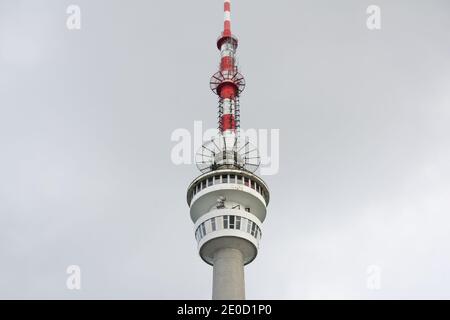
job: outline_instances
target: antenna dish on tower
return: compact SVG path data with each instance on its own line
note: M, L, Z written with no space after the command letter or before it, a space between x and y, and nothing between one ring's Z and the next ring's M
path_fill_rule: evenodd
M245 87L245 80L242 74L237 71L237 67L234 67L233 70L225 70L216 72L210 79L210 87L212 91L216 94L220 96L221 88L226 84L230 85L236 88L238 94L242 93Z
M195 155L196 164L199 170L204 173L223 168L227 168L243 170L251 172L255 172L258 168L260 164L260 157L257 148L247 139L243 141L233 134L228 136L224 135L219 135L206 142Z

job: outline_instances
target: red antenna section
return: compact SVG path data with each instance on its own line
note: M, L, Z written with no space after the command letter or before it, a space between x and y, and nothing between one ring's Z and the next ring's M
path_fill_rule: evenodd
M210 84L211 89L219 96L219 112L218 117L219 129L221 133L229 131L236 132L240 125L239 98L240 93L245 89L245 81L243 76L239 72L235 57L235 53L238 45L238 40L231 32L231 5L230 0L224 0L224 29L217 42L217 46L221 53L221 58L219 71L214 74L211 79Z

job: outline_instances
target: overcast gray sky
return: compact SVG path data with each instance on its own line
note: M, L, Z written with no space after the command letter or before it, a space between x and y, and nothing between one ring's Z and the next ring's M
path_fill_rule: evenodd
M213 270L199 258L185 195L187 186L199 173L193 165L174 166L170 158L172 131L180 127L192 130L195 119L214 127L218 100L208 89L209 76L217 70L219 54L214 44L222 26L222 1L0 0L0 298L97 298L210 299ZM233 28L240 40L239 61L248 86L241 99L241 124L243 128L280 128L280 173L264 177L270 188L271 196L258 258L246 268L247 299L375 298L450 298L450 2L446 0L410 1L316 0L232 1ZM69 31L66 27L66 7L72 3L81 6L81 30ZM80 265L82 273L82 291L66 289L67 265ZM381 31L368 31L366 8L373 3L381 7ZM367 268L373 264L382 269L380 290L367 289Z

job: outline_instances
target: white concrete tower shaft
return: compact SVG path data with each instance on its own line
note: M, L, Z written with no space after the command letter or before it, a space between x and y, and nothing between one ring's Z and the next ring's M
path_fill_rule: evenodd
M238 300L245 299L244 265L243 256L242 252L240 250L233 248L224 248L216 251L214 255L213 264L213 299L218 300Z

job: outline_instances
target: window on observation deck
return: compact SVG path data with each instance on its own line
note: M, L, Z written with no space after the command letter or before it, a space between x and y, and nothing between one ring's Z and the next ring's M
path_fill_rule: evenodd
M251 229L251 227L253 223L251 220L248 220L247 227L247 233L250 233Z
M241 219L241 226L243 230L244 231L245 231L245 227L248 222L248 219L247 219L243 217Z
M242 176L237 176L237 184L242 184Z
M217 230L220 230L224 228L223 216L219 216L221 217L216 217L216 224Z
M229 219L229 227L230 229L234 229L235 225L235 216L230 216Z
M236 229L239 230L240 230L241 226L241 218L240 216L236 216Z
M212 186L213 184L213 177L209 177L211 178L208 178L208 186Z
M252 228L251 235L254 236L255 236L256 228L257 227L255 223L253 223Z
M236 176L234 175L230 175L230 183L236 183L236 180L235 182Z
M220 183L220 176L215 176L214 179L214 184L216 184Z
M228 183L228 175L222 175L222 183Z
M202 189L206 188L206 180L205 180L203 181L202 182Z
M202 237L206 235L206 230L205 225L203 222L201 225L201 229L203 236Z
M229 216L224 216L223 221L224 229L228 229L228 222Z
M255 189L255 183L252 179L251 184L251 188L254 189Z
M214 216L211 220L211 227L212 231L216 231L216 219Z

